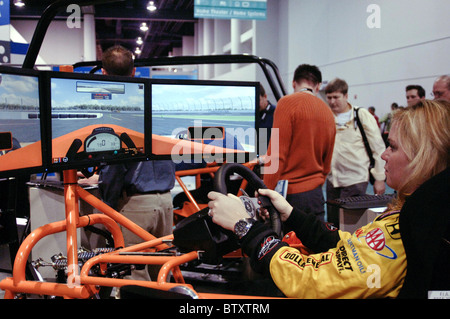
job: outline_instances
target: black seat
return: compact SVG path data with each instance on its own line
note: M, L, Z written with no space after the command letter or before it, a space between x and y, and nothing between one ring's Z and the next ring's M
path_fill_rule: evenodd
M450 290L450 244L450 196L450 169L448 168L424 183L407 199L400 213L399 226L407 258L407 272L404 284L398 298L427 298L429 290Z

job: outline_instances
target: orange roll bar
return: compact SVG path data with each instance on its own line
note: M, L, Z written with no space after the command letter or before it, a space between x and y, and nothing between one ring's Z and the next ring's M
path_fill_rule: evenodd
M66 221L62 221L54 222L40 227L36 229L26 237L17 254L15 260L13 270L14 283L16 284L20 281L25 280L25 270L27 261L32 249L39 240L46 236L65 231L66 227ZM89 225L100 223L104 224L114 237L115 247L124 247L124 242L122 233L119 227L112 219L105 215L97 214L86 216L79 217L79 227L85 227Z
M183 255L175 256L153 256L125 253L132 252L155 251L170 248L166 241L173 240L173 235L157 238L134 223L77 184L77 170L66 170L64 174L65 220L51 223L37 228L26 237L19 249L13 267L13 277L0 281L0 289L5 290L5 299L14 298L14 293L24 293L62 296L66 298L88 298L98 291L99 286L121 287L125 285L136 285L164 290L183 285L192 289L191 285L186 284L179 268L181 264L198 259L198 252L194 251ZM26 264L32 249L40 239L46 236L66 231L68 271L68 283L58 283L27 281L25 273ZM78 274L77 228L102 223L111 233L114 239L115 246L118 250L93 257L84 263L79 275ZM90 269L95 265L103 263L144 264L162 265L156 281L143 281L89 276ZM179 177L207 173L213 173L218 170L218 166L211 167L177 172L175 176L190 200L194 203L196 209L201 210ZM143 239L142 243L128 247L124 247L124 240L119 224ZM93 214L79 217L79 198L99 210L103 214ZM211 298L223 298L228 295L199 294L199 296ZM166 283L170 271L176 283ZM251 162L243 165L253 167L257 162ZM231 295L234 299L241 296Z
M13 293L16 292L36 294L62 296L70 298L89 298L92 294L92 292L88 286L70 286L65 283L52 283L48 282L28 281L24 280L17 283L13 282L13 278L6 278L0 282L0 288L5 290L5 299L10 299L14 298Z
M79 216L79 210L77 190L78 185L77 182L77 175L76 170L68 170L63 172L64 180L65 212L66 210L66 222L67 254L68 278L74 278L74 276L78 275L78 258L77 235L77 227Z
M200 208L192 195L189 191L186 186L183 182L180 177L176 175L175 177L177 181L182 188L184 192L188 198L190 202L194 205L195 208L198 212L200 209Z
M85 285L97 285L109 287L120 287L130 285L134 285L151 288L167 291L167 290L181 285L178 283L160 283L152 281L135 280L127 279L121 279L98 277L92 277L88 276L81 278L81 283ZM180 284L186 286L193 290L192 285L186 284Z
M172 258L165 263L162 267L159 273L157 282L162 283L166 281L167 279L168 274L171 270L175 268L179 270L178 266L184 263L198 259L198 253L197 251L193 251L174 258Z

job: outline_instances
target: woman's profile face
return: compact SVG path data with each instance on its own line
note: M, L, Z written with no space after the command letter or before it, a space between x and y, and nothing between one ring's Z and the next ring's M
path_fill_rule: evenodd
M390 146L386 150L382 155L382 159L386 162L385 166L386 182L388 186L396 190L398 189L402 182L406 179L409 174L409 170L408 165L410 162L407 157L406 154L401 146L398 141L397 130L397 126L395 122L394 122L389 133L389 138L388 138Z

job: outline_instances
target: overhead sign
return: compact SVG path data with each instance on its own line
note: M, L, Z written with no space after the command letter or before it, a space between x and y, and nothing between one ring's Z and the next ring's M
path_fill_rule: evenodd
M194 5L194 17L197 18L222 19L231 19L233 18L238 19L261 20L265 20L267 16L267 0L195 0Z

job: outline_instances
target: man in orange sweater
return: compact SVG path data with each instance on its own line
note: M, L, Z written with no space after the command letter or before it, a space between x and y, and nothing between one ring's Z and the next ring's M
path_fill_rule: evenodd
M322 78L320 70L315 66L304 64L297 67L294 73L293 83L294 93L279 99L274 115L273 130L277 130L279 134L272 134L265 160L274 163L278 163L278 171L264 174L264 183L270 189L274 189L279 180L288 180L287 201L293 206L307 212L316 214L320 219L324 220L324 198L322 190L322 186L330 169L336 131L334 117L329 107L319 98L315 96L320 89ZM272 143L278 143L278 152L272 150Z

